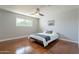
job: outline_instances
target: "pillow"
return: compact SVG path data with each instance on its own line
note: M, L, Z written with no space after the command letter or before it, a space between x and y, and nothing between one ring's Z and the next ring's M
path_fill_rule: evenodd
M51 34L54 32L52 31L46 31L46 33Z

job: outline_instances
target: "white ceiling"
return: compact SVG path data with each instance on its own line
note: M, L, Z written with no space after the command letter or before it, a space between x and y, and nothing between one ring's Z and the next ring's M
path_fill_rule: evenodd
M40 9L46 6L44 5L0 5L0 8L5 10L17 13L25 15L34 17L38 18L38 16L30 15L35 12L37 8L41 8Z
M0 8L6 10L17 13L25 15L39 18L40 17L32 15L30 14L36 11L36 8L40 8L41 12L42 12L43 9L44 11L44 13L46 9L47 10L50 9L54 11L54 12L57 11L55 12L60 11L58 12L65 10L74 9L79 7L79 6L74 5L76 6L72 5L71 6L65 5L67 6L61 5L0 5ZM45 9L45 10L44 10L44 9Z

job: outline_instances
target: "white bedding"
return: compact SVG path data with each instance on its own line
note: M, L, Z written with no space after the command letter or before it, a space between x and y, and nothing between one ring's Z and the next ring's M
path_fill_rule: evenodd
M39 33L37 34L47 35L45 36L50 36L50 40L48 41L46 41L43 37L34 35L30 35L29 38L31 37L41 41L43 42L45 48L50 42L51 42L57 39L59 36L57 33L50 34L44 33Z

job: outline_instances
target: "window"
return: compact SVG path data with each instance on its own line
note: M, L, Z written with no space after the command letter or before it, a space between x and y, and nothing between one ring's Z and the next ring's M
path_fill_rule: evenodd
M29 20L21 18L16 18L16 26L29 26L27 27L32 26L32 20Z

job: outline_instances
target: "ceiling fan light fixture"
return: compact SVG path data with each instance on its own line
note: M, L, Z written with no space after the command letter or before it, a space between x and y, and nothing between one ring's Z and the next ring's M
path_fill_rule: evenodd
M38 7L35 12L31 14L33 15L44 16L44 14L40 13L40 9Z

